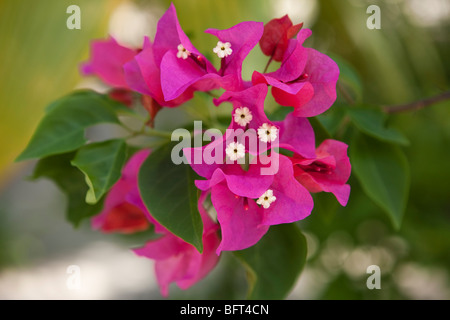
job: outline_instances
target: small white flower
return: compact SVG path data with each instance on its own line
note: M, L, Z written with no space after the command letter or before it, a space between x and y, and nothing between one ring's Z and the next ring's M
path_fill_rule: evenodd
M185 60L186 59L189 57L190 53L182 44L179 44L177 48L178 50L177 54L177 58L181 58Z
M276 201L276 198L273 194L273 190L269 189L261 196L260 196L258 200L256 201L258 205L262 205L265 209L269 208L271 204L275 201Z
M220 41L218 41L217 45L213 50L213 52L217 54L219 58L224 58L232 54L233 50L231 48L231 44L230 42L226 42L224 43Z
M268 141L272 142L276 140L278 133L278 128L275 126L271 125L267 123L264 123L263 125L259 127L257 132L258 134L259 139L263 142L268 142Z
M227 156L233 161L237 160L241 158L245 157L245 146L242 144L235 142L231 142L227 147L225 151Z
M234 121L237 123L241 126L245 127L247 124L251 122L252 118L253 118L252 113L247 107L240 107L236 109L234 115Z

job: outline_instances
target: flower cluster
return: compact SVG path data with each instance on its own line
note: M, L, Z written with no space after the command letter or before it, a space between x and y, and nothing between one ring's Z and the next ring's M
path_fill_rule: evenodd
M138 189L137 176L140 166L151 151L142 149L132 157L122 171L122 177L107 194L103 211L93 219L93 226L105 232L137 232L152 224L161 238L149 241L144 247L134 250L137 254L154 260L157 278L163 295L167 295L169 284L174 282L181 288L187 288L201 279L216 265L222 251L243 250L256 244L272 225L296 222L310 215L314 205L311 193L323 191L333 193L341 205L346 206L351 188L347 183L351 168L347 153L347 144L334 140L325 140L316 148L315 134L307 118L319 115L331 107L336 99L336 84L339 74L338 65L327 56L313 49L304 47L303 43L311 34L310 29L302 29L302 25L293 25L288 16L270 21L265 25L260 22L243 22L225 30L209 29L205 31L217 38L211 50L220 62L219 69L195 48L179 24L175 8L172 4L159 21L154 39L145 38L141 49L127 48L117 43L113 38L93 43L90 61L81 66L84 75L95 74L114 89L110 92L114 98L127 102L127 93L141 93L143 104L153 116L160 108L175 108L192 99L196 91L209 92L216 89L224 90L223 94L212 101L217 106L228 103L232 105L229 127L223 136L204 146L183 149L184 156L195 172L204 179L195 181L200 193L198 207L203 223L203 252L199 253L194 247L171 233L154 219L143 203ZM265 55L281 64L274 72L254 72L250 81L242 79L242 65L251 50L258 44ZM272 97L280 105L294 108L280 121L271 121L263 108L270 88ZM205 210L205 202L212 202L212 210Z

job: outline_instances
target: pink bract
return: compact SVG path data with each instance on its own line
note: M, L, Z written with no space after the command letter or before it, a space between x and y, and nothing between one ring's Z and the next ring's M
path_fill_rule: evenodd
M211 220L203 206L203 202L208 193L203 193L199 199L198 206L202 219L204 227L202 239L203 243L203 252L199 253L195 247L179 238L167 231L163 233L162 237L148 242L143 247L133 250L137 255L155 260L155 271L157 280L160 287L161 294L166 297L169 295L169 287L171 283L175 283L182 289L187 289L205 277L217 264L219 257L215 252L220 242L217 232L218 226Z
M116 88L129 88L124 74L123 65L134 58L138 52L138 50L125 47L121 45L112 37L108 38L110 39L94 41L91 45L91 53L90 60L81 65L81 72L85 75L96 75L107 84Z
M328 139L323 142L316 150L317 158L308 159L298 155L294 155L292 162L294 166L294 173L297 180L311 192L318 192L323 191L333 193L341 205L345 206L348 202L350 191L350 185L346 184L351 174L351 165L347 153L347 145L339 141Z
M264 83L272 86L272 95L278 103L284 106L290 106L294 107L293 115L299 117L310 117L318 115L329 109L336 99L336 85L339 75L339 69L336 63L330 58L324 54L310 48L303 47L303 41L312 34L310 29L302 29L299 33L296 39L291 39L280 68L275 72L264 74L254 71L252 78L253 84Z
M133 233L147 229L149 225L149 221L143 208L130 201L130 195L137 192L137 175L140 167L143 162L150 153L150 150L141 150L131 157L123 169L121 177L113 186L106 196L103 210L96 216L92 220L92 228L99 229L105 232Z

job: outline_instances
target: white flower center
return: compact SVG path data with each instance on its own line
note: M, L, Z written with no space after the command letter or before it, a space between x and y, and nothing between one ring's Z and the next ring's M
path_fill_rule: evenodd
M225 151L227 156L233 161L237 160L241 158L245 157L245 146L242 144L235 142L231 142L227 147Z
M177 58L181 58L185 60L186 59L189 57L190 53L182 44L179 44L177 48L178 50L177 54Z
M217 45L213 50L213 52L217 54L219 58L224 58L232 54L233 50L231 48L231 44L230 42L226 42L224 43L220 41L218 41Z
M265 209L269 208L271 204L275 201L276 201L276 197L273 194L273 190L269 189L262 195L256 200L257 204L262 205Z
M240 107L236 109L234 115L234 121L241 126L245 127L247 124L251 122L252 118L253 118L252 113L247 107Z
M276 140L278 133L278 128L275 126L271 125L267 123L264 123L263 125L259 127L257 132L258 134L259 139L263 142L272 142Z

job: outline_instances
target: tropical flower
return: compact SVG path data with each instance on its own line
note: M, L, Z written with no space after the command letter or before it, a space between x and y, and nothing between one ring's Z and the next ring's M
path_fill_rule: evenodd
M311 192L329 192L333 193L341 205L345 206L348 202L350 191L350 185L346 184L351 174L351 165L347 153L347 145L339 141L327 139L316 149L316 158L308 159L296 154L291 158L294 168L294 174L297 180Z
M274 72L263 74L255 71L252 76L252 80L253 84L265 83L272 86L272 94L276 102L284 106L290 106L294 107L293 115L299 117L310 117L318 115L327 110L336 101L336 85L339 75L339 69L336 63L330 58L324 54L310 48L303 47L303 42L313 33L308 29L302 29L298 34L296 39L289 40L289 45L285 53L280 68Z

